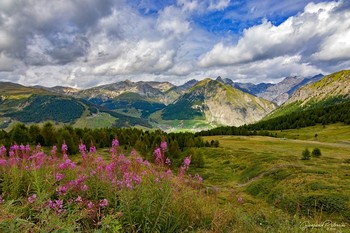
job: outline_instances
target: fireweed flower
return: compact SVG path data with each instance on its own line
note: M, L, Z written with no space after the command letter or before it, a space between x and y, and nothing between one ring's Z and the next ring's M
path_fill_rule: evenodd
M52 146L51 154L52 156L56 156L57 154L57 148L54 144L54 146Z
M33 196L28 197L28 202L32 204L33 203L34 203L37 197L36 194L31 195Z
M96 147L92 145L91 147L90 145L89 152L92 153L96 153Z
M63 142L61 149L62 153L65 154L66 154L68 150L68 146L64 143Z
M142 157L139 157L135 160L140 164L144 163L143 162L143 161Z
M166 158L165 164L169 166L171 165L171 160L168 158Z
M191 162L191 161L190 157L186 157L184 161L182 166L180 168L179 172L179 176L183 176L186 171L187 169L188 171L189 166Z
M86 152L86 145L82 143L79 144L79 149L80 153Z
M28 154L30 151L30 146L27 144L25 148L25 150Z
M87 191L88 187L85 183L83 186L82 184L81 190L83 191Z
M49 200L47 204L47 206L51 209L55 211L59 214L62 214L60 213L65 212L65 210L63 210L63 200L53 200L55 201Z
M119 141L117 139L113 139L112 142L112 147L118 147L119 145Z
M7 150L5 146L0 146L0 157L4 157L6 154Z
M0 195L0 204L4 202L5 200L4 201L3 196Z
M137 154L136 150L134 148L131 152L131 156L136 156Z
M99 201L99 205L100 207L104 207L108 206L108 200L106 199L101 200Z
M57 190L57 194L60 195L65 195L68 189L68 187L66 186L60 186L62 187L58 187Z
M16 144L13 145L9 148L14 151L17 151L19 148L20 147Z
M162 141L160 146L163 151L166 151L167 149L167 142L166 141Z
M191 162L190 158L188 157L186 157L183 163L187 168L188 168Z
M4 159L0 159L0 166L4 166L3 167L7 165L7 160Z
M78 196L75 200L75 202L80 203L82 202L82 200L81 196Z
M159 164L162 164L163 162L163 158L162 153L160 148L157 148L156 150L155 148L154 155L156 157L155 162Z
M55 175L55 179L58 181L62 180L64 178L64 174L56 173Z
M89 209L91 209L95 206L94 205L90 200L89 203L87 205Z

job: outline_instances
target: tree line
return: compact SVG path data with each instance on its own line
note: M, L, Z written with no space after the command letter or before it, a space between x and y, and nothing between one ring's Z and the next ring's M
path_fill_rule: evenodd
M184 132L178 133L167 133L160 130L150 131L146 131L135 128L101 128L97 129L81 128L75 128L68 126L59 127L50 122L48 122L41 126L34 124L30 126L23 124L17 124L8 132L0 130L0 145L4 145L8 148L15 143L20 144L39 144L43 146L51 146L56 145L59 149L63 143L67 144L70 154L77 154L79 150L78 146L81 141L87 145L88 149L91 143L98 148L105 148L111 146L111 142L114 138L118 139L120 146L124 149L135 149L143 155L151 157L154 149L160 145L161 141L166 140L168 147L168 153L171 158L180 159L187 153L190 148L201 147L219 147L219 141L204 141L202 137L189 133Z

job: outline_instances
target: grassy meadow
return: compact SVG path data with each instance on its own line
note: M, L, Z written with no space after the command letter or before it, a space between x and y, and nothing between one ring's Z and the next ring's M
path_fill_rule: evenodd
M206 141L218 140L220 144L217 148L212 147L192 148L188 152L193 157L187 157L177 166L166 160L167 151L165 141L152 153L154 160L147 161L131 147L123 148L114 139L110 148L88 150L83 143L79 145L80 154L68 155L62 146L62 152L56 148L9 148L9 157L5 156L5 147L0 148L0 232L228 232L291 232L350 232L350 161L349 128L336 124L324 127L318 126L307 129L276 131L278 137L246 136L216 136L204 137ZM322 154L319 158L311 156L310 160L301 160L302 152L307 148L311 151L318 147ZM204 164L197 166L190 165L198 163L197 158L203 156Z
M315 223L330 221L347 224L340 232L349 232L350 224L350 127L336 124L324 127L320 126L296 130L288 130L281 132L276 132L279 138L255 136L250 137L242 136L215 136L205 137L206 140L219 140L220 148L200 148L195 152L203 154L205 163L204 167L196 169L192 172L201 174L204 179L204 186L209 190L215 190L223 203L230 195L240 195L245 201L243 205L245 210L254 210L251 215L255 216L255 210L260 211L264 210L274 212L278 209L292 216L298 216L305 220ZM319 158L311 156L310 160L301 160L302 151L307 148L311 151L315 148L319 148L322 154ZM318 136L314 137L317 132Z

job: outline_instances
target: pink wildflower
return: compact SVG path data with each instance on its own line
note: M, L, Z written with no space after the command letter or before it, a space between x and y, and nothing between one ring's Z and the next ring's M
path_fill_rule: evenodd
M119 141L117 139L113 139L112 142L112 147L118 147L119 145Z
M49 200L47 206L48 204L48 207L54 210L59 214L62 214L60 213L65 212L65 210L63 210L63 201L61 200L54 200L56 201Z
M108 200L106 199L102 199L104 200L100 200L99 205L100 207L104 207L108 206Z
M168 157L165 162L166 165L170 166L171 165L171 161Z
M89 152L92 153L96 153L96 147L92 145L93 146L90 146Z
M19 148L20 147L16 144L13 145L9 148L14 151L17 151Z
M146 159L143 163L146 167L150 166L150 164Z
M51 154L52 156L56 156L57 152L57 148L54 144L54 146L52 146Z
M87 191L88 187L85 183L83 186L82 184L81 190L83 191Z
M142 157L138 157L136 161L140 164L144 163L143 162L143 161Z
M162 153L160 148L156 148L158 149L155 149L154 154L156 158L155 161L156 163L161 164L163 163L163 158Z
M131 156L136 156L137 154L136 150L134 148L131 152Z
M78 196L75 200L75 202L80 203L82 202L82 200L81 196Z
M95 206L94 205L90 200L88 204L89 205L87 205L89 209L91 209Z
M32 204L33 203L34 203L37 197L36 194L31 195L33 196L28 197L28 202Z
M6 151L7 151L6 147L2 146L0 146L0 157L4 157L6 155Z
M56 173L55 175L55 179L58 181L62 180L64 178L64 174Z
M64 143L63 142L61 149L62 153L65 154L68 150L68 146Z
M0 195L0 204L4 202L5 200L4 201L3 196Z
M27 153L30 152L30 146L27 144L25 148L25 150Z
M0 166L6 166L7 164L7 160L3 159L0 159Z
M183 163L184 163L184 165L188 167L190 165L191 161L189 157L186 157Z
M65 195L68 189L68 187L66 186L60 186L62 187L58 187L57 190L58 195Z
M161 145L161 149L164 151L168 150L167 149L167 142L166 141L162 141L160 147Z

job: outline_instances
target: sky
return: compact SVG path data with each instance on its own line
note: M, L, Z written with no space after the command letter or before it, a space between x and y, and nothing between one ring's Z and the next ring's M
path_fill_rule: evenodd
M309 77L320 73L327 74L344 69L350 69L350 0L329 1L283 0L111 0L0 0L0 81L16 82L24 85L65 86L84 88L121 81L127 79L134 81L168 81L177 85L193 79L215 78L219 76L238 82L250 82L254 83L269 82L276 83L289 76Z

